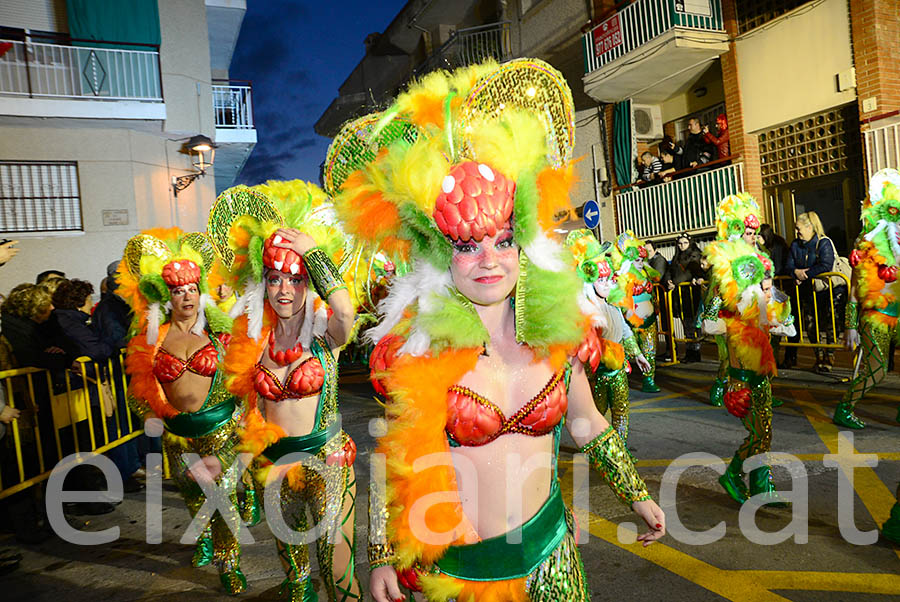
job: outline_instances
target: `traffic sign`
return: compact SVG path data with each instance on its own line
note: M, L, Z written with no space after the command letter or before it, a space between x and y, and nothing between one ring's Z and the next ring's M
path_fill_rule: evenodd
M592 229L596 228L600 221L600 210L599 205L596 200L592 199L586 202L583 207L583 219L587 228Z

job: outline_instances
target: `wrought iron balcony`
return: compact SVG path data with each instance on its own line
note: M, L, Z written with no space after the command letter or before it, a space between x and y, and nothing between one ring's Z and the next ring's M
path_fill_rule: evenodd
M414 76L418 77L436 69L450 69L478 63L489 58L499 61L507 60L511 57L509 31L509 22L506 21L456 30L451 33L447 41L414 70Z
M216 128L233 129L254 129L254 124L252 102L252 87L250 81L240 80L229 80L225 83L215 79L212 86L213 102Z
M900 170L900 121L873 128L864 132L866 152L867 170L869 179L878 171L885 168L892 168Z

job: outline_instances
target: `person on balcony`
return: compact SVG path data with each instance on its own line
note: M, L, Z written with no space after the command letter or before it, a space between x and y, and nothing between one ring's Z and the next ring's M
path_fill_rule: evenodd
M676 240L676 250L672 260L665 271L662 280L667 290L672 292L671 297L673 317L680 318L683 326L685 340L687 338L685 358L681 362L688 363L701 361L699 333L695 325L697 312L701 299L701 289L695 282L705 277L700 265L702 254L700 249L687 233L681 233Z
M771 334L789 333L792 327L789 304L784 296L777 298L772 294L771 261L742 238L749 224L758 226L759 206L751 196L742 193L724 198L717 210L718 239L706 247L704 254L711 266L711 289L715 291L717 302L708 307L704 316L704 331L709 334L724 335L728 353L727 386L723 401L727 411L740 418L748 434L719 481L728 494L739 503L744 503L749 497L758 495L764 504L785 505L775 491L770 467L764 465L750 472L749 489L744 480L743 462L750 457L770 451L772 436L772 403L770 379L776 373L775 360L769 340Z
M716 147L710 143L706 141L699 118L690 118L688 124L688 134L687 139L684 145L683 157L683 161L685 168L697 168L711 161L717 154Z
M658 175L662 169L662 162L650 152L646 151L641 155L639 169L639 185L645 186L659 182Z
M655 380L656 354L658 342L658 304L653 285L659 282L661 274L645 264L647 252L643 242L636 238L632 231L626 231L617 238L611 254L619 285L624 291L623 297L617 304L630 324L637 340L639 348L650 364L650 369L643 374L642 392L660 392Z
M845 319L845 344L848 349L857 349L853 376L849 388L836 408L833 419L836 424L855 429L864 428L865 424L855 413L854 409L859 400L885 378L888 368L888 355L891 341L897 341L897 321L900 314L900 282L897 277L900 266L900 173L893 169L885 169L876 173L870 180L868 198L864 203L861 215L863 230L849 259L853 268L852 289ZM893 521L895 535L900 532L898 520ZM896 418L900 422L900 411Z
M710 131L708 126L704 125L702 129L704 141L715 146L717 153L714 159L719 160L727 158L730 153L729 133L728 128L727 119L725 114L719 114L716 119L717 134L713 135Z
M215 481L229 493L229 501L237 509L235 485L240 475L229 469L237 459L238 427L244 411L238 399L224 388L224 372L218 367L230 338L231 320L216 307L208 293L215 252L195 249L199 243L176 228L151 230L132 237L128 242L116 278L120 294L131 304L139 333L130 340L127 348L126 371L131 377L127 400L131 409L144 423L162 431L163 452L166 456L175 482L192 518L205 509L205 495L196 480L201 472L198 465L189 465L188 454L213 455L224 472ZM234 595L247 589L246 579L240 568L239 521L235 512L225 516L215 509L212 515L201 515L199 519L204 526L195 546L192 563L195 567L217 564L220 581L227 593Z
M579 358L584 364L593 393L594 402L601 414L610 411L610 422L627 447L629 427L629 398L628 375L632 369L628 360L634 360L643 373L650 369L650 364L641 352L630 326L619 309L612 304L624 297L624 291L617 286L608 254L611 243L600 244L588 229L572 231L567 237L566 244L573 256L578 274L584 282L579 304L583 313L590 318L593 331L589 336L597 336L595 345L583 345L579 350Z
M795 221L795 239L791 244L785 267L790 276L794 278L797 301L794 305L796 311L803 314L803 326L811 343L835 342L835 330L832 326L832 321L837 326L836 309L846 304L847 294L846 286L835 287L833 291L834 299L830 298L827 282L814 280L817 275L833 271L836 254L833 242L826 236L818 215L814 211L799 214ZM815 351L816 360L813 370L818 373L830 373L834 363L834 350L817 347ZM797 347L788 347L781 368L791 368L796 365ZM800 342L799 333L789 342ZM795 320L800 323L799 315L795 312Z

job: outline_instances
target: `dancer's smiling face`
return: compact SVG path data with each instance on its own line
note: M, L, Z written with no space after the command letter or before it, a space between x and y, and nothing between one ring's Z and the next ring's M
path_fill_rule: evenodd
M452 280L457 289L472 302L481 305L492 305L503 301L509 297L517 282L519 274L519 249L514 239L512 230L508 227L500 229L494 236L486 236L480 241L471 240L467 242L457 241L453 242L453 253L450 269Z
M197 283L190 283L188 284L170 287L170 291L172 310L172 317L176 320L184 320L196 316L199 310L200 293Z
M289 318L302 310L305 304L308 285L305 277L282 272L270 268L265 275L267 299L279 318Z

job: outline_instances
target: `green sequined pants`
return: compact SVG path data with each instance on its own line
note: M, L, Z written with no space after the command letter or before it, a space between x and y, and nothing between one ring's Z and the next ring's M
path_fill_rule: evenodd
M604 415L608 408L611 414L611 423L614 429L626 444L629 430L629 399L628 376L625 370L607 371L601 369L590 378L595 403L600 413Z
M714 339L717 346L717 354L719 365L717 372L717 379L726 380L728 376L729 358L729 353L725 336L721 335L715 335Z
M567 520L570 525L570 530L559 544L543 563L526 578L525 589L532 602L557 602L561 601L586 602L591 599L582 561L576 545L572 530L572 519L570 514L567 510Z
M656 323L652 323L648 328L633 328L635 339L641 352L645 357L651 367L643 376L655 381L656 355L658 340L658 328Z
M176 436L165 430L162 439L163 451L173 480L178 488L192 518L197 517L206 499L199 485L187 475L188 466L183 455L189 453L195 453L201 457L217 455L224 464L222 473L216 480L217 486L231 491L229 498L233 507L238 508L236 488L240 475L229 475L228 470L234 462L237 456L235 448L239 440L236 431L239 417L231 420L206 436L189 438ZM233 514L234 520L231 525L217 510L210 516L205 509L199 519L206 524L202 537L211 537L213 544L214 561L226 572L238 568L240 556L240 547L236 534L240 525L238 514Z
M895 333L895 329L867 318L866 312L861 316L859 332L860 344L855 361L854 375L842 400L842 404L849 404L851 411L856 403L860 400L871 390L884 380L887 371L890 342Z
M741 420L748 434L737 451L737 455L742 461L752 456L770 451L772 436L772 399L769 379L765 378L761 382L751 389L751 398L750 411Z
M351 593L357 580L353 560L356 548L355 531L352 521L355 514L355 477L351 467L327 466L318 471L304 468L303 482L296 489L290 486L288 477L282 480L279 498L282 516L288 527L298 532L307 531L314 525L321 530L315 544L320 577L329 602L360 599L360 596ZM276 539L277 550L287 574L285 584L297 591L303 591L308 587L311 576L309 545L284 543ZM349 438L342 430L339 435L327 442L316 455L324 463L328 455L342 448ZM349 561L342 566L336 567L334 561L336 542L340 542L349 546Z

